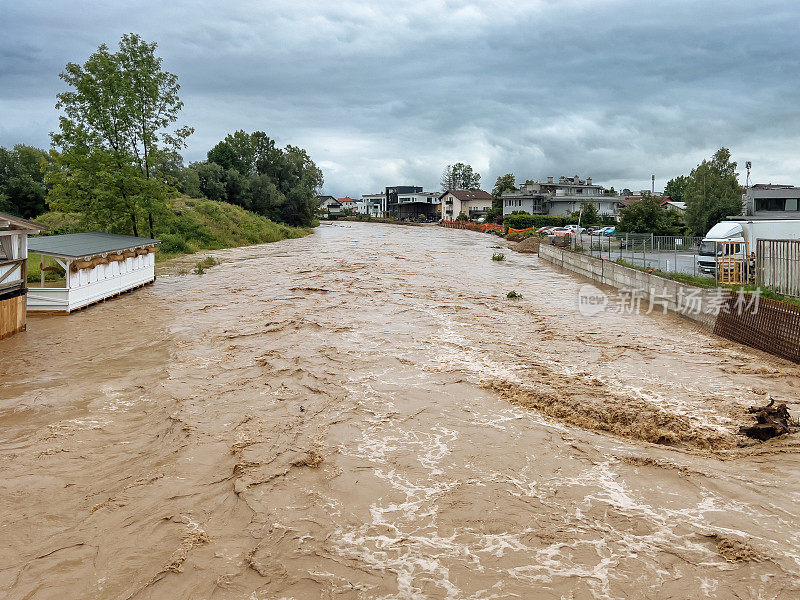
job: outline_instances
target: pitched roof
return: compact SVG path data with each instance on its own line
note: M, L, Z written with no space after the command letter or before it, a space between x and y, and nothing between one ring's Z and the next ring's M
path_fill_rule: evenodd
M46 236L30 238L28 244L28 251L36 253L68 258L76 258L87 257L154 245L160 243L160 240L154 239L96 232Z
M338 201L339 203L352 202L356 202L355 200L349 197L342 197L344 198L339 198Z
M478 200L492 200L491 194L481 189L474 189L470 190L449 190L443 193L439 197L440 199L449 193L451 194L461 201Z
M12 228L17 229L27 230L31 232L38 232L46 228L32 221L4 213L0 213L0 229Z

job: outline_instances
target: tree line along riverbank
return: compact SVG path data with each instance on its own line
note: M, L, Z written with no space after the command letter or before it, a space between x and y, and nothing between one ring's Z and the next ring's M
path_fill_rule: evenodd
M155 237L161 240L156 257L157 262L204 251L266 243L303 237L313 232L313 227L295 227L279 223L230 203L202 198L190 198L185 195L168 200L166 212L156 222ZM78 233L93 230L84 224L79 213L47 212L36 219L52 234ZM40 281L40 256L30 255L28 267L28 281ZM46 271L46 280L56 280L61 275L56 271ZM53 259L45 258L45 266L57 266Z

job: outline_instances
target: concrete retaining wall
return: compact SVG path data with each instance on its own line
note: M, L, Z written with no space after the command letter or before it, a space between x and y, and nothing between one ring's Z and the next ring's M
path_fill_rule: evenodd
M597 283L620 289L639 290L643 301L649 305L652 298L657 310L663 310L661 306L666 305L668 310L677 313L713 330L716 320L716 314L697 311L687 310L687 298L710 292L706 289L684 284L657 276L610 261L563 249L547 244L540 244L539 256L546 261L583 276Z

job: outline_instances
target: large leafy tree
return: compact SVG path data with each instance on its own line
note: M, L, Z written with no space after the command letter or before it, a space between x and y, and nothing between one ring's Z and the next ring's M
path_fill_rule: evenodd
M277 147L275 143L266 133L259 131L248 133L240 130L228 135L207 153L208 161L189 166L198 173L200 191L209 198L226 200L273 219L293 225L310 225L317 205L316 197L323 183L323 174L304 149L290 145L283 149ZM193 179L184 175L183 180L189 183Z
M642 198L634 201L620 210L620 218L619 229L626 232L637 233L652 233L656 235L681 235L680 215L674 211L665 209L661 207L659 198L652 196L648 191Z
M0 147L0 211L7 212L25 218L33 218L46 211L46 187L44 178L43 167L47 162L48 156L46 151L33 147L19 144L10 150Z
M705 160L690 173L684 192L683 200L687 203L686 214L686 223L695 235L703 235L716 223L731 215L741 214L742 208L741 200L742 188L738 182L737 163L731 161L730 151L723 147L718 150L710 160Z
M176 76L162 69L162 59L155 54L157 44L144 41L137 34L125 34L120 41L118 52L111 52L106 45L101 45L84 64L68 63L60 76L71 89L58 95L57 107L65 113L59 118L59 131L52 134L54 168L48 172L48 180L52 185L49 201L54 209L82 213L86 221L94 225L139 234L141 220L146 219L150 235L154 235L154 218L165 210L166 201L173 192L174 178L161 169L174 167L174 157L185 145L185 140L193 129L175 126L182 104L178 96L179 86Z
M479 173L475 172L471 165L460 162L453 165L447 165L442 175L441 182L442 191L453 190L458 190L479 189L481 177Z
M501 197L503 192L516 189L515 177L511 172L498 177L491 193L493 198L492 210L502 215L502 201Z
M665 187L664 194L670 197L673 201L680 202L684 201L685 191L690 179L686 176L681 175L669 181Z

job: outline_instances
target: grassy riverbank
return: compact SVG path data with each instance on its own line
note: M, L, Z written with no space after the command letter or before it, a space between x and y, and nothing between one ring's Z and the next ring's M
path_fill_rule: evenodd
M313 232L312 228L293 227L275 222L237 206L223 202L180 196L169 201L167 213L156 220L156 237L162 240L155 259L161 261L179 256L203 251L273 242L288 239L303 237ZM93 230L82 225L79 214L48 212L36 219L52 234L74 233ZM40 280L39 255L30 255L28 267L28 281L33 282ZM64 275L49 271L46 275L46 280L56 280ZM52 259L46 259L45 265L56 265ZM148 233L140 232L143 237Z

